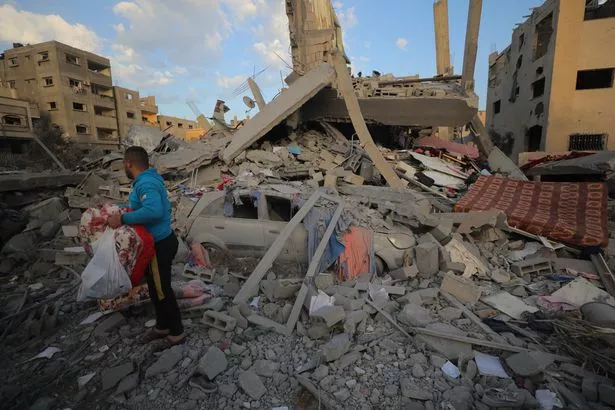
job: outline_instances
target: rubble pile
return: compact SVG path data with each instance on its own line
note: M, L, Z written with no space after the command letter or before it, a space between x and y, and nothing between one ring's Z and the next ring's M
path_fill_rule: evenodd
M463 194L470 192L478 174L490 174L473 161L430 148L398 151L383 150L386 159L414 181L408 188L387 188L361 147L332 133L325 128L293 133L283 140L266 140L245 151L230 164L221 164L212 156L226 145L223 139L190 147L176 146L155 154L174 200L176 226L188 240L194 239L199 215L190 214L209 195L220 193L233 211L226 218L239 217L239 204L234 198L287 197L295 210L284 217L283 209L269 204L269 217L313 231L309 255L300 257L283 232L265 247L261 258L228 255L224 264L213 258L214 268L195 272L187 268L188 250L179 252L174 271L178 284L197 279L216 290L198 305L185 304L183 318L190 335L186 343L156 354L136 340L152 324L145 301L100 310L100 304L74 300L80 273L89 259L75 237L82 210L97 203L121 200L128 190L120 171L121 157L113 154L87 165L83 182L66 190L66 198L53 197L22 209L20 215L29 219L2 247L2 290L3 402L17 407L35 404L36 408L77 407L96 402L116 407L173 408L269 408L299 405L332 408L536 408L554 403L577 408L602 408L615 404L613 379L615 359L609 354L615 302L609 277L615 256L611 246L587 260L574 248L509 226L503 211L450 212ZM340 237L352 226L363 227L374 236L373 267L348 280L335 263L321 268L329 237ZM203 175L212 167L220 171L208 185L192 181L197 190L183 185L185 173L198 168ZM394 262L385 263L387 247L402 250ZM205 390L199 380L213 380L217 386L215 393ZM436 181L455 178L456 185Z

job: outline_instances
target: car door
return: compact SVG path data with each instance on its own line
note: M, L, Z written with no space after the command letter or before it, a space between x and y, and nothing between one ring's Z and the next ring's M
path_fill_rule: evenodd
M285 197L268 194L264 196L266 208L266 212L264 216L263 224L266 247L269 248L273 243L299 208L293 206L292 201ZM292 231L277 259L289 262L303 263L307 263L307 232L302 223Z

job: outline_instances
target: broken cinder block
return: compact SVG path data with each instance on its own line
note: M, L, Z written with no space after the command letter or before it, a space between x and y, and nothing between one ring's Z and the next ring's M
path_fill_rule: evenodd
M345 311L343 307L338 305L333 306L325 306L312 313L311 317L315 318L319 318L323 320L329 328L345 319Z
M212 311L206 311L203 315L201 322L205 325L221 330L225 332L231 331L235 328L236 324L236 319L226 314L220 312Z
M517 276L522 276L526 274L538 274L536 275L552 274L553 272L552 268L551 261L545 258L530 258L532 259L525 260L511 264L511 269Z
M415 259L418 270L421 274L430 275L436 274L439 270L439 250L437 245L429 242L425 242L418 245L415 249Z
M389 272L389 274L393 279L400 280L405 280L416 277L418 273L418 269L416 265L412 264L414 265L406 266L402 267Z

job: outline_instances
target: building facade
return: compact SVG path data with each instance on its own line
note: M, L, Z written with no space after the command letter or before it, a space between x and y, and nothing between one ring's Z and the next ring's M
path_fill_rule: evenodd
M154 127L158 127L157 117L158 109L154 96L140 97L139 92L118 86L114 86L113 91L117 116L118 131L121 136L125 136L130 126L134 124L139 125L149 125Z
M197 122L183 118L164 115L158 115L157 120L160 130L164 131L171 134L180 139L189 140L198 139L203 131L199 126Z
M108 59L55 41L50 41L33 45L15 44L13 48L5 51L0 63L0 78L5 85L16 90L19 98L38 103L39 109L48 111L54 124L60 126L68 138L79 143L109 146L117 145L119 140L112 84L111 67Z
M4 87L0 87L0 152L20 152L24 151L33 139L33 123L39 118L39 114L37 105L21 99L17 98L16 90Z
M546 151L551 152L615 150L615 120L611 108L615 98L614 78L615 60L615 0L548 0L541 6L534 9L531 16L513 31L511 44L500 53L492 53L489 58L489 80L487 100L487 128L494 143L515 161L522 152Z

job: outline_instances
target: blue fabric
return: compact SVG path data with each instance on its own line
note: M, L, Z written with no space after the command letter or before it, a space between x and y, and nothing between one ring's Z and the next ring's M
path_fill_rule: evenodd
M313 207L304 218L303 223L308 233L308 262L311 263L315 251L322 238L336 208L336 206L326 208L324 207ZM343 251L345 247L340 240L341 233L348 230L349 224L343 212L336 225L334 232L329 239L328 243L322 258L317 272L322 272L329 268L337 259Z
M167 192L163 179L154 168L150 168L137 176L133 183L133 189L129 196L129 206L133 211L123 214L122 218L122 222L129 225L142 225L154 236L154 241L158 241L167 237L172 233L171 222L171 217L172 213L170 201L168 199Z

